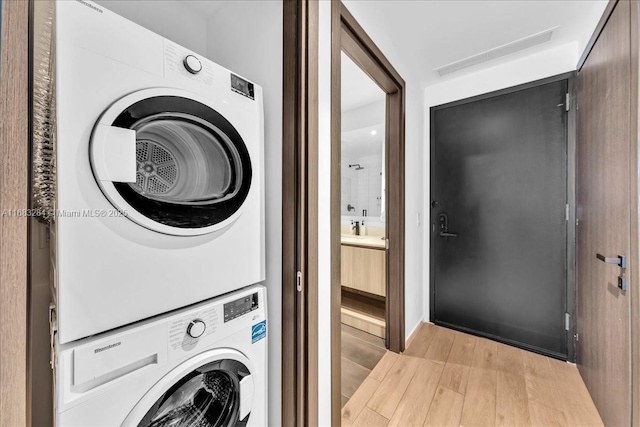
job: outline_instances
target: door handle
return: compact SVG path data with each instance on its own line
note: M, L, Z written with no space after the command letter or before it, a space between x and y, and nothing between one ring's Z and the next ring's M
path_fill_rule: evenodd
M598 259L606 263L610 263L612 264L619 265L621 268L626 269L627 267L627 261L625 256L620 255L617 257L613 258L605 257L605 256L598 253L599 254L596 254L597 259Z
M439 235L441 237L456 237L458 236L457 233L444 232L440 232Z
M596 254L596 258L604 262L613 264L618 265L623 269L627 269L627 260L625 256L620 255L614 258L605 257L604 255L600 254ZM618 278L618 286L622 291L626 291L628 287L627 279L621 274Z
M457 233L450 233L448 230L448 217L446 213L442 213L438 216L439 220L440 226L439 225L440 231L439 236L442 237L448 238L449 237L457 237Z

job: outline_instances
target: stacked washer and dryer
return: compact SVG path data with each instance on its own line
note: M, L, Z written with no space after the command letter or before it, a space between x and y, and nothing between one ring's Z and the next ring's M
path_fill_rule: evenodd
M52 225L53 268L56 322L55 349L56 426L261 426L267 424L266 390L267 384L266 289L257 284L265 279L263 157L263 100L261 87L210 61L87 0L56 0L55 59L57 125L55 218Z

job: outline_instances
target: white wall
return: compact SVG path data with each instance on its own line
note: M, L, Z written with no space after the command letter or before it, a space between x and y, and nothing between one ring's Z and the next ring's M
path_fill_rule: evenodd
M439 105L542 79L575 70L579 55L578 42L572 42L541 52L485 69L437 84L426 87L424 91L425 111L424 119L425 125L425 147L430 147L430 107ZM429 232L430 228L428 224L424 229L424 271L425 283L423 307L425 319L428 320L430 315L429 274L430 237ZM430 186L430 149L424 149L424 185L425 193L424 202L425 222L429 222L430 202L429 196Z
M265 118L265 133L266 267L267 278L265 284L268 288L269 348L269 426L281 426L281 303L282 273L281 269L282 237L282 65L282 36L283 2L279 1L267 1L229 2L220 7L207 23L207 57L263 87Z
M185 6L184 1L176 0L95 0L96 3L152 31L177 43L197 53L206 54L207 32L206 19L195 11Z

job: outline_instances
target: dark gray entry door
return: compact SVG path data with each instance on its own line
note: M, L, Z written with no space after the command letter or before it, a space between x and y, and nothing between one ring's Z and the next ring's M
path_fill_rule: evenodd
M466 102L459 102L432 109L431 185L432 319L435 323L461 329L560 357L567 356L565 321L566 302L567 232L566 208L567 198L567 116L565 105L568 81L562 80Z

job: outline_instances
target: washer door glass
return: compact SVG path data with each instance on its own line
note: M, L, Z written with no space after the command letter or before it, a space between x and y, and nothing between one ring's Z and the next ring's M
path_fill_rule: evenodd
M137 427L217 427L246 426L250 414L243 419L239 420L240 406L240 382L244 377L250 375L248 369L241 363L235 360L226 359L207 364L193 371L179 381L160 397L145 415Z
M229 218L241 207L249 192L252 171L249 154L242 138L228 120L211 108L195 100L176 96L157 96L136 102L121 113L113 122L113 126L136 130L136 183L114 182L114 186L122 198L134 209L146 217L165 225L182 228L200 228L212 226Z

